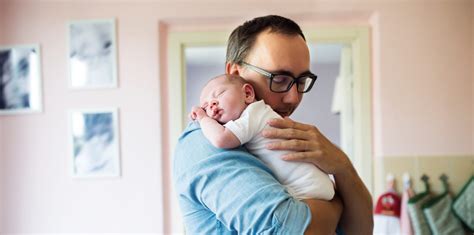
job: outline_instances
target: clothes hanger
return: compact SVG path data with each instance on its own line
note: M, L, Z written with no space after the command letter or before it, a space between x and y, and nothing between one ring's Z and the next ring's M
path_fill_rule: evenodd
M432 206L441 200L447 195L449 194L449 190L448 177L445 173L441 174L439 178L443 185L443 192L439 195L431 199L422 205L422 209L428 208Z
M410 198L408 202L411 203L415 203L417 202L426 196L428 196L430 193L430 186L428 180L429 182L429 177L425 174L423 174L421 178L425 187L425 191L417 194Z
M402 189L406 190L410 188L411 188L411 181L409 173L405 172L403 175L403 184L404 188Z
M395 190L395 178L393 174L392 173L388 173L386 177L386 183L387 191L390 192L395 192L393 193L397 192Z
M439 179L442 181L443 185L443 190L444 190L443 194L447 194L449 191L448 177L447 175L443 173L440 177Z

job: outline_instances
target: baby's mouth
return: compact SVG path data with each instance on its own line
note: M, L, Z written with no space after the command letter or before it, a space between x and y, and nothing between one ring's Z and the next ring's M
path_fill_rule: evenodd
M223 110L221 109L217 109L219 108L213 110L212 118L214 119L217 119L221 117L223 113Z

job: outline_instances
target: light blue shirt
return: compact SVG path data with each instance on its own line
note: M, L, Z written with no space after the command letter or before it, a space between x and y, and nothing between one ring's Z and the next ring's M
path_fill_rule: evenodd
M285 189L275 178L270 169L258 159L249 153L242 147L231 150L218 149L211 145L202 132L197 122L192 122L186 129L180 138L175 151L173 175L175 185L181 210L183 216L187 234L303 234L311 219L311 214L309 208L306 204L291 197Z

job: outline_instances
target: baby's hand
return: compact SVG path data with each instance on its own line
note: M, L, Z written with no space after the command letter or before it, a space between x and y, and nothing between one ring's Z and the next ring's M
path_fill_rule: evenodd
M207 116L207 115L203 108L202 108L198 106L194 106L192 109L191 114L190 112L190 117L192 120L196 120L197 119L199 121L203 118Z

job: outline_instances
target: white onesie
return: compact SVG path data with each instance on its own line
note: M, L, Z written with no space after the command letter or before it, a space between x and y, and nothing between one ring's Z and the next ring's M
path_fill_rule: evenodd
M265 138L260 134L264 128L268 128L267 121L273 118L282 118L271 107L266 105L263 100L250 104L242 113L239 119L227 122L224 126L234 133L240 141L250 152L258 157L273 171L280 183L284 185L292 196L298 199L308 199L312 198L316 199L331 200L334 195L334 186L328 175L323 172L311 163L285 161L280 158L289 151L271 150L266 149L266 144L276 140Z

